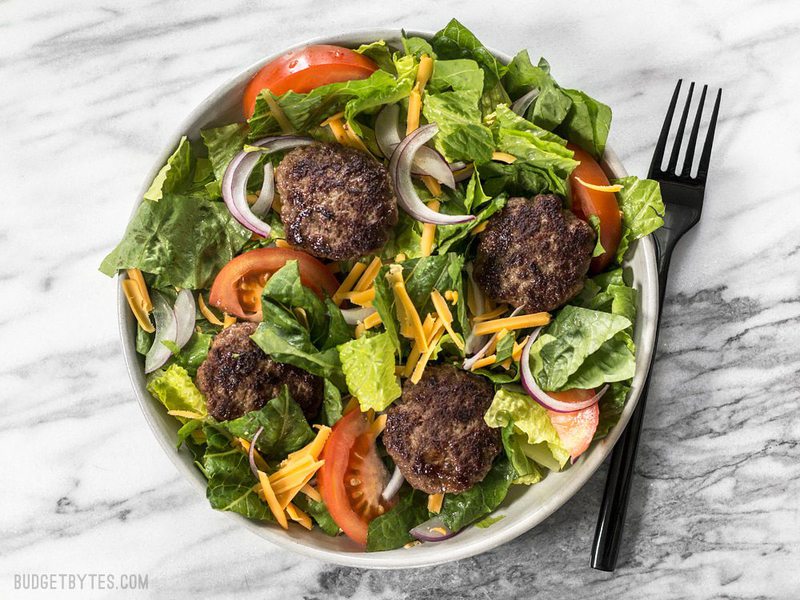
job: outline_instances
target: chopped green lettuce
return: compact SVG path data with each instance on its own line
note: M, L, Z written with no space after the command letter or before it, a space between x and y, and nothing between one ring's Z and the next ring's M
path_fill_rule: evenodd
M147 386L148 391L155 397L169 410L176 410L193 412L202 415L206 415L206 405L205 398L195 385L187 370L178 364L172 364L167 369L158 371L149 379Z
M487 475L470 489L458 494L446 494L439 515L445 525L452 531L458 531L470 524L488 515L497 508L506 497L509 487L516 476L516 472L506 457L500 456L494 463Z
M641 238L651 233L662 226L664 222L663 217L665 210L658 182L646 179L639 179L633 175L624 178L612 180L612 184L619 184L623 186L622 190L617 193L617 199L622 216L625 243L620 245L617 256L619 264L621 262L630 242Z
M402 394L395 372L394 348L390 335L385 332L376 335L364 336L341 345L338 348L340 360L350 394L358 399L362 411L373 410L381 412Z
M514 426L513 431L509 434L510 439L517 434L522 434L525 438L513 440L516 445L523 441L531 445L544 444L557 465L562 469L570 457L569 452L562 444L546 410L537 403L526 393L522 391L515 391L502 386L495 394L493 401L484 418L486 423L491 427L506 427L510 425ZM522 445L516 447L523 453ZM521 457L517 456L519 465ZM529 473L521 473L521 477Z
M399 548L414 539L409 532L414 527L426 521L429 515L427 507L427 495L420 491L404 488L400 494L400 498L397 504L384 514L379 516L371 521L368 526L367 545L367 551L381 551Z
M171 286L190 289L208 288L219 270L237 254L250 237L250 233L234 219L224 204L201 196L167 193L157 202L146 200L142 201L129 225L121 242L102 262L100 271L111 277L120 269L135 268L156 275L155 286L159 288Z
M261 409L249 412L239 418L218 423L218 427L225 430L233 436L252 441L258 428L264 428L255 445L261 454L268 458L283 459L290 453L303 447L314 438L314 433L307 421L299 405L292 399L287 387L285 385L279 394L264 405Z
M232 158L241 151L247 138L247 126L241 123L234 123L224 126L208 129L201 131L201 135L207 150L209 159L216 179L221 182L225 171Z
M157 174L150 186L144 195L144 199L156 202L162 199L164 193L173 192L188 191L194 181L192 174L194 162L191 146L186 136L182 136L177 148Z

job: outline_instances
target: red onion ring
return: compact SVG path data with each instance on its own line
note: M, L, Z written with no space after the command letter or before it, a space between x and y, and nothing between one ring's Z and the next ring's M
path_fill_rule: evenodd
M251 212L259 218L267 214L271 207L274 199L275 186L274 179L274 169L273 164L269 161L265 161L264 167L263 182L259 195L256 201L251 207Z
M251 470L253 474L258 481L259 478L258 472L259 470L255 462L255 453L254 455L257 440L263 431L263 427L259 427L256 431L250 443L248 454L249 462Z
M261 155L267 154L313 143L313 139L297 136L278 136L260 139L251 145L261 147L264 151L241 151L230 161L224 173L221 185L221 192L226 205L234 218L247 229L256 234L265 237L269 235L271 228L254 214L247 201L247 182ZM268 196L269 192L262 187L262 195ZM267 203L266 197L262 202L260 208ZM268 167L265 167L265 178L267 172Z
M390 501L400 490L405 480L404 477L400 471L399 467L395 466L395 469L391 478L382 492L381 495L384 501Z
M180 349L189 341L194 331L196 316L195 302L191 290L183 289L178 294L173 308L176 320L176 335L175 344Z
M417 151L438 133L438 126L432 122L419 128L407 136L395 149L390 161L389 167L394 184L399 206L412 217L420 222L438 225L449 225L469 222L475 219L475 215L448 215L439 213L427 207L418 196L414 187L411 177L411 165Z
M440 516L434 516L434 517L411 529L409 533L416 539L425 542L437 542L449 539L456 535L458 531L452 531L446 526ZM431 530L440 528L447 532L443 534Z
M363 321L372 314L376 312L375 307L360 307L362 308L342 309L341 311L345 321L349 325L357 325L359 321Z
M413 175L427 175L432 177L442 184L454 190L456 181L454 178L452 165L448 164L442 155L434 149L427 146L422 146L418 150L412 162L411 171ZM398 131L399 105L394 104L385 106L376 119L375 128L376 140L384 156L391 157L401 140Z
M145 373L150 373L158 369L166 363L172 355L172 351L162 342L176 343L177 329L177 321L174 311L161 293L154 290L151 294L153 305L153 314L155 322L155 336L151 347L145 357Z
M566 402L558 400L550 396L541 389L537 384L530 368L530 351L533 344L543 328L538 326L531 334L524 348L520 358L521 370L521 382L523 387L530 397L546 409L556 412L563 413L573 412L587 408L596 404L609 388L608 383L596 394L591 398L587 400L578 402Z
M518 115L523 117L532 103L539 94L539 90L534 88L522 96L513 103L511 107L511 110Z

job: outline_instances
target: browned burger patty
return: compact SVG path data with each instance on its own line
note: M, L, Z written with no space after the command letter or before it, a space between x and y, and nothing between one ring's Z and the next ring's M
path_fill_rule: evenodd
M197 371L197 386L206 398L208 413L217 420L222 421L238 418L248 412L262 408L267 402L279 394L283 386L287 386L292 398L301 408L309 420L318 414L323 398L323 380L297 367L272 360L249 338L257 328L257 323L243 322L232 325L215 336L207 358Z
M334 260L351 260L375 252L385 245L391 230L398 222L398 213L389 173L384 166L362 151L334 144L314 144L294 149L285 156L276 170L276 186L281 198L281 216L289 243L318 257Z
M485 424L484 415L492 402L494 391L493 385L484 378L450 366L428 366L421 380L415 385L408 381L404 384L401 401L389 408L383 439L385 447L410 485L429 494L440 493L457 493L467 490L484 478L502 447L500 429L493 429Z
M595 243L595 233L590 225L574 216L571 212L562 208L561 199L552 195L540 195L531 200L524 198L511 198L499 213L491 217L485 230L480 234L475 263L475 279L482 291L494 301L522 308L529 312L549 311L558 308L581 291L590 263Z

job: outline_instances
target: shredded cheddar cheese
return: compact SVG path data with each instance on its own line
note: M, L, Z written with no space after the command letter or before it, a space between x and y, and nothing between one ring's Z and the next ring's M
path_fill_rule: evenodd
M309 531L313 528L311 518L305 512L298 508L293 503L289 503L286 508L286 512L291 520L298 523Z
M149 313L153 310L153 305L141 270L137 268L126 269L126 271L128 278L136 282L140 291L144 310Z
M366 267L363 263L357 262L352 268L350 272L334 294L332 300L338 307L344 299L344 295L352 290L358 280L366 269Z
M340 118L330 120L328 124L335 138L338 143L345 146L349 146L351 142L345 130L342 122Z
M494 364L496 361L496 355L492 353L492 355L482 358L477 361L472 365L471 370L472 371Z
M377 438L384 429L386 424L387 416L385 413L376 417L369 427L369 431L373 438Z
M518 159L509 153L496 151L492 153L492 160L502 162L509 164L513 163Z
M476 335L483 335L498 332L503 329L514 330L541 326L546 325L550 322L550 315L545 312L540 312L527 315L497 319L478 323L473 330Z
M415 131L419 126L422 99L421 101L421 92L418 85L415 85L409 96L409 104L407 121L406 136Z
M354 333L356 339L360 339L363 335L366 330L366 328L363 322L359 322L356 326Z
M376 326L382 323L382 320L379 313L375 312L365 318L363 322L365 330L371 329L371 328Z
M453 317L451 312L444 298L436 289L431 292L431 298L440 320L442 321L444 327L457 347L462 350L464 349L464 343L460 335L457 334L452 327Z
M300 491L308 497L313 500L317 502L322 502L322 497L318 490L311 485L307 483Z
M505 313L508 309L508 305L501 305L493 310L477 315L473 318L473 322L478 323L483 321L487 321L498 317Z
M515 343L512 350L512 357L513 361L517 362L520 360L523 349L528 340L528 335L522 340Z
M344 111L340 111L332 115L320 123L320 127L324 127L328 126L331 122L336 121L340 121L344 116Z
M202 294L198 294L198 306L201 313L209 322L215 325L219 326L223 326L224 324L207 306L203 298Z
M345 293L344 298L355 304L365 307L372 306L372 303L375 297L375 288L372 287L363 291L356 291Z
M205 416L199 413L191 411L179 410L170 410L166 413L172 416L180 417L188 419L202 420L205 419Z
M482 232L486 229L488 225L488 221L484 221L484 222L471 229L470 232L471 235L476 235Z
M284 239L276 239L275 242L275 246L279 248L290 249L293 247Z
M443 327L438 329L432 340L428 344L428 349L422 355L416 365L410 378L411 382L415 384L418 383L430 358L445 330Z
M299 458L307 455L312 457L314 460L318 459L331 433L331 428L323 425L320 425L314 440L304 447L288 455L287 459Z
M457 304L459 296L459 292L456 290L446 290L444 296L446 300L452 304Z
M439 514L441 510L443 502L444 496L443 492L436 494L432 494L428 496L428 501L427 505L429 512L435 514Z
M423 182L428 190L435 198L439 198L442 194L442 189L440 183L436 179L431 176L427 175L423 175L421 178Z
M432 75L434 62L427 54L423 54L420 58L420 61L417 73L416 80L417 85L423 90Z
M398 253L395 258L395 262L397 263L401 263L405 261L407 257L404 253Z
M229 313L224 313L223 325L223 329L226 329L237 322L237 321L236 317L228 314Z
M589 183L584 181L575 175L574 179L580 183L585 188L597 191L604 192L615 193L621 191L623 188L623 186L619 184L611 185L606 186Z
M420 243L422 256L430 256L432 252L435 240L436 225L431 223L424 223ZM440 207L440 203L437 199L428 204L428 208L438 213Z
M123 292L134 315L141 328L148 333L154 332L155 328L151 321L148 313L145 309L146 304L141 294L140 288L136 281L129 279L124 279L122 283Z
M344 123L343 127L348 140L350 146L356 149L358 149L370 155L370 153L367 147L361 139L352 129L347 123Z
M420 346L420 350L424 352L428 350L428 345L424 334L420 317L410 298L406 289L401 267L393 265L387 274L387 279L391 282L396 302L396 308L398 319L400 323L401 333L404 337L415 339Z
M409 377L412 373L421 355L421 351L418 343L415 342L410 353L402 373L402 377ZM431 339L435 320L432 314L428 314L423 324L423 334L426 339Z
M282 528L288 529L288 523L285 515L272 488L268 476L262 471L258 469L258 477L262 492L269 508Z
M358 282L352 290L356 292L362 292L368 289L373 283L382 265L381 258L376 256L366 268Z

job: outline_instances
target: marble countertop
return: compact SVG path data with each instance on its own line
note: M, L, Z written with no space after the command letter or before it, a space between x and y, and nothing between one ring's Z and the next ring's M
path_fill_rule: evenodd
M15 591L15 573L147 574L149 587L125 597L400 598L752 598L796 598L800 587L800 343L800 216L797 187L800 74L800 4L794 1L718 3L685 0L664 6L627 0L610 5L596 2L464 2L264 2L8 1L0 3L0 178L3 191L0 252L0 598L107 597L112 591ZM533 531L494 551L458 563L407 572L380 572L338 567L285 553L215 512L178 474L153 437L137 405L122 360L115 318L115 283L96 272L100 260L121 235L144 174L181 119L220 83L259 57L306 38L361 27L439 28L453 15L464 21L487 45L513 52L523 47L549 58L558 81L588 91L613 106L615 117L610 140L632 173L645 174L671 90L679 76L725 88L703 221L683 240L673 259L661 338L620 565L613 575L589 569L589 551L604 480L602 469L569 503Z

